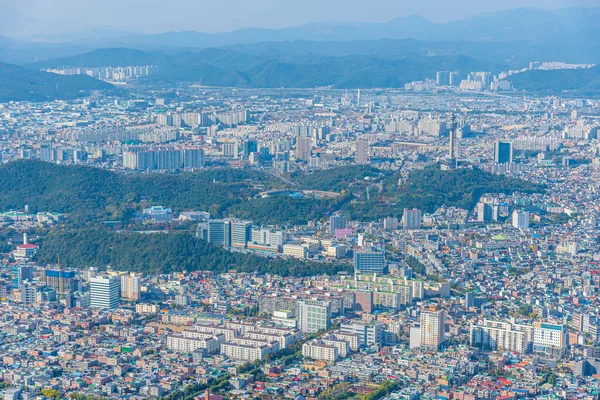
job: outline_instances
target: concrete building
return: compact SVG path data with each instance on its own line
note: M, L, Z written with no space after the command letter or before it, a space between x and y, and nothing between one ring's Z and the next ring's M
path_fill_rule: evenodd
M512 215L512 224L514 228L521 229L529 229L529 213L526 211L521 211L515 210Z
M445 311L433 308L429 308L421 310L420 321L420 346L424 347L438 350L445 341Z
M297 303L297 310L296 315L298 323L298 328L305 333L315 333L321 330L329 329L331 320L331 303L317 300L299 300Z
M130 274L121 275L121 298L128 300L137 301L141 299L141 274L131 273Z
M113 309L118 307L120 294L120 280L118 277L100 276L90 278L90 303L92 308Z
M354 256L354 267L356 273L364 273L369 274L376 273L382 275L384 272L386 263L385 262L385 256L384 252L376 250L363 250L361 251L355 251Z
M402 224L404 230L416 230L421 229L422 221L422 212L417 209L405 209L402 218Z

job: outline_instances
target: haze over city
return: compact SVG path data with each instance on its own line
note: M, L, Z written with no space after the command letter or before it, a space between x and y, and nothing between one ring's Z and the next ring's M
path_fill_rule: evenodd
M600 1L569 0L443 1L316 1L0 0L0 399L5 400L421 400L600 399L600 32Z
M60 0L2 0L2 12L0 16L0 33L23 37L51 34L82 32L100 29L117 30L134 33L155 33L188 30L213 33L230 31L245 28L283 28L315 22L336 21L369 22L386 22L394 18L415 15L421 16L431 21L441 23L471 17L477 14L526 7L533 7L550 10L571 7L592 7L600 5L599 0L519 0L489 1L467 0L462 1L426 0L417 2L404 0L377 0L367 3L357 0L283 0L239 0L217 1L176 0L166 3L160 0L92 1Z

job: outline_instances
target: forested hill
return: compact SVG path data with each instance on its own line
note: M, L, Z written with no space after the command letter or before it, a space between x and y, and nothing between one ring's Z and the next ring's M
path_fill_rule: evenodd
M545 190L544 186L514 178L489 173L477 168L463 168L451 170L442 170L435 164L424 169L411 172L406 182L398 185L398 178L394 176L388 176L382 179L377 185L373 184L370 199L364 195L358 200L347 204L345 211L350 218L368 221L387 216L401 217L404 208L416 208L429 213L434 212L439 206L452 206L469 210L473 209L475 205L484 193L499 193L510 194L515 192L530 193L539 193Z
M222 273L229 271L269 273L285 276L312 276L322 274L334 274L338 272L350 272L348 265L307 262L294 259L285 260L232 252L211 245L188 234L181 233L159 234L144 234L128 232L114 232L103 229L79 229L81 230L54 231L44 240L37 258L40 263L56 263L60 256L61 265L69 267L93 266L102 269L108 266L116 269L146 273L168 273L178 271L189 271L204 270Z
M31 101L36 102L40 101L65 100L69 100L90 95L95 91L116 92L117 90L113 85L95 79L86 75L81 75L65 76L39 71L34 71L22 68L15 65L0 62L0 102L17 101Z
M51 211L71 214L68 223L79 226L106 220L130 221L134 211L150 205L160 205L172 208L176 212L187 210L201 210L210 212L213 217L247 218L258 224L305 224L309 221L324 220L333 212L342 210L353 219L364 221L376 220L389 216L401 216L404 208L417 208L430 213L440 206L453 206L471 209L483 193L539 192L545 190L542 186L516 179L487 173L476 168L444 171L435 166L412 172L406 182L398 186L398 176L363 166L351 166L290 176L297 186L287 188L291 190L310 189L339 192L343 195L334 199L298 198L285 195L263 198L256 195L265 190L286 188L281 182L270 175L260 171L241 169L216 169L192 173L143 174L120 174L96 168L80 166L64 166L36 161L20 161L0 166L0 210L22 209L27 203L32 211Z

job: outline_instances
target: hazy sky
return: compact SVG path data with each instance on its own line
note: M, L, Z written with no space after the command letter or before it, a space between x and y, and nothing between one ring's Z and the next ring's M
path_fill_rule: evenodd
M537 7L550 9L577 6L600 6L600 0L378 0L82 0L0 0L0 33L15 36L25 36L46 33L78 32L93 29L115 29L136 32L152 33L168 31L192 30L208 32L222 32L248 27L278 28L319 21L349 21L382 22L397 17L418 14L437 23L468 17L480 13L522 7Z

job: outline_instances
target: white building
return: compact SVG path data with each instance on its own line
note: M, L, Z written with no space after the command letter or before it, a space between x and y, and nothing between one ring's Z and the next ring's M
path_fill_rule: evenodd
M338 358L338 349L334 346L327 345L324 343L315 340L308 343L303 344L302 349L302 355L316 360L320 360L328 362L335 362Z
M481 348L485 350L495 350L525 353L529 352L529 344L528 333L522 330L516 330L511 323L494 321L488 320L484 320L482 324L471 324L470 331L470 342L472 346Z
M529 229L529 213L526 211L521 211L515 210L512 215L512 224L514 228L521 229Z
M120 294L120 280L118 277L98 276L90 279L90 304L92 308L113 309L118 307Z

